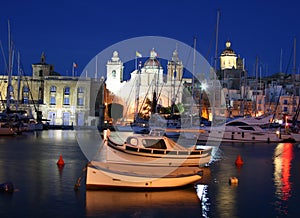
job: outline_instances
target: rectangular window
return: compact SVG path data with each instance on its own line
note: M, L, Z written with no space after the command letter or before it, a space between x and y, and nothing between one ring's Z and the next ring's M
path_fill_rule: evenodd
M55 96L50 96L50 105L55 105L56 104L56 100Z
M77 101L78 105L79 106L84 106L84 98L78 98L78 103Z
M65 87L64 94L66 95L70 95L70 88L69 87Z
M24 96L23 100L23 104L29 104L29 100L27 96Z
M78 87L78 93L84 93L84 87Z
M283 110L285 112L289 111L288 110L288 107L284 107Z
M68 96L66 97L64 97L64 105L70 105L70 100Z

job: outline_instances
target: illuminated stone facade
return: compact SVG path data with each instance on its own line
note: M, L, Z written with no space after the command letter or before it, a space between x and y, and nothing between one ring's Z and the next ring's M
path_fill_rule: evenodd
M90 100L91 78L86 78L65 76L61 76L57 73L54 72L53 66L46 63L44 53L41 57L41 62L32 64L32 76L21 76L19 81L19 77L15 76L11 77L11 82L9 108L14 109L25 110L32 114L34 118L37 118L37 111L41 111L43 120L48 122L51 125L65 125L84 126L89 125L88 121L90 116L94 116L90 111ZM1 92L2 110L6 109L6 97L8 80L8 76L2 76L0 80L1 84Z
M118 52L115 51L112 58L107 63L106 83L107 89L114 94L118 104L119 103L125 106L124 117L132 119L138 108L141 109L147 98L152 102L154 92L156 92L157 100L157 104L166 107L171 106L172 102L177 103L181 103L183 86L182 87L181 81L183 73L183 65L181 60L179 59L177 50L174 51L172 55L172 59L168 62L166 75L164 75L163 68L159 60L158 60L156 51L152 48L149 58L142 64L140 64L139 69L133 71L130 75L130 79L126 81L122 81L123 75L123 66L121 61L118 56Z

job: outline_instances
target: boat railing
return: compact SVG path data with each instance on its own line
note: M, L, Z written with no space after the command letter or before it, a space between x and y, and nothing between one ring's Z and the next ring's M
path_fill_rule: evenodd
M205 154L205 150L178 150L160 149L146 148L138 147L127 144L125 146L125 150L131 151L134 152L146 153L150 154L173 155L183 156L187 156L192 155L190 156L199 155Z

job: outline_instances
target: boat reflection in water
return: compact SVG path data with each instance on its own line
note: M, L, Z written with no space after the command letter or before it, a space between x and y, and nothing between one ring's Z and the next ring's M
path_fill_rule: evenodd
M291 172L291 162L293 158L293 144L289 143L279 143L275 149L273 161L274 165L274 184L276 189L275 194L278 200L275 203L280 213L285 214L288 212L288 208L285 206L285 202L287 202L291 196L291 184L290 180Z
M123 217L181 217L185 216L188 217L194 217L198 214L199 218L201 213L200 201L197 195L194 187L184 189L167 191L149 192L114 191L86 191L86 215L96 217L117 217L121 215Z
M129 191L97 190L86 190L86 215L94 217L105 217L103 216L112 217L201 217L202 214L208 212L208 200L207 185L211 179L211 172L209 167L203 169L203 176L197 184L184 187L183 188L165 191ZM203 190L198 189L204 186Z

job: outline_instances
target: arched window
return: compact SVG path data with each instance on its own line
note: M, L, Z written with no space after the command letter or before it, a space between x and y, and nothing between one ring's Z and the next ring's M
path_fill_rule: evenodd
M116 78L116 71L114 69L112 72L112 77L115 78Z
M56 92L56 86L51 86L50 88L50 92Z

